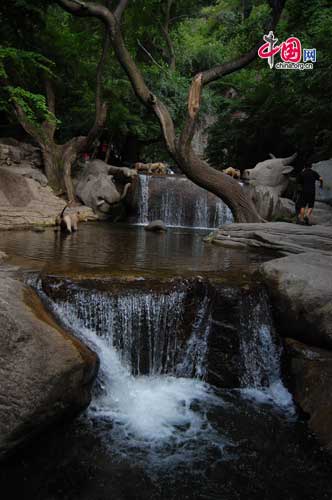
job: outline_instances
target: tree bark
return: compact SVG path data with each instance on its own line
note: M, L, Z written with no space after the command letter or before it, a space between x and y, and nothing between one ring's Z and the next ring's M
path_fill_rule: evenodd
M109 29L114 50L119 62L126 73L132 85L135 94L146 107L153 110L160 123L167 149L185 175L197 184L219 196L230 208L237 222L258 222L262 220L252 202L246 195L240 185L232 178L212 168L195 154L191 146L195 131L200 105L202 91L204 86L226 75L242 69L252 62L257 56L258 44L241 57L210 69L199 74L193 79L188 98L188 113L185 125L179 138L176 137L174 124L169 111L162 101L153 94L148 87L139 69L132 58L125 44L117 17L107 8L100 4L78 0L56 0L59 5L74 15L84 17L94 17L100 19ZM272 18L267 29L274 29L282 12L285 0L267 0L272 9Z

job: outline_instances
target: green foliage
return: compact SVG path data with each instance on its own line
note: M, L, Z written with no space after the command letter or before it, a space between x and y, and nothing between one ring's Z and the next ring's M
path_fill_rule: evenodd
M224 86L218 85L221 98L218 110L218 121L212 128L207 152L211 163L218 167L222 167L230 165L245 168L253 165L257 162L267 158L270 151L279 156L285 156L297 150L299 154L299 166L304 160L315 161L329 158L332 154L332 128L331 124L332 104L332 84L330 76L332 68L332 62L330 52L330 42L332 35L332 10L321 0L301 2L297 0L290 0L287 4L287 10L278 28L277 36L281 42L293 34L299 37L304 48L317 48L317 61L312 71L270 70L264 61L258 61L255 65L227 78L223 83L236 89L238 97L234 99L227 99L222 95Z
M332 154L331 103L331 69L330 42L332 35L332 9L328 7L326 0L287 0L287 7L278 26L277 35L280 41L293 34L300 38L304 47L317 47L318 61L313 71L300 72L269 70L265 61L257 61L249 67L205 88L200 116L203 120L205 114L216 115L218 120L211 130L207 157L216 166L250 166L267 157L270 151L277 155L286 155L298 149L301 157L323 159ZM57 140L64 141L74 136L86 134L94 122L96 73L104 35L104 27L97 20L73 17L58 7L50 0L2 0L0 8L0 115L6 127L14 118L11 105L14 100L23 108L30 121L36 125L45 120L56 120L46 107L44 81L45 74L52 78L56 97L56 114L58 122ZM251 0L252 8L249 18L243 11L243 0L177 0L173 2L169 27L169 33L174 47L176 67L173 71L169 66L169 50L162 28L165 22L165 0L133 0L128 6L123 19L123 27L126 43L152 91L166 103L174 120L177 131L181 129L186 111L189 85L194 74L238 56L253 46L265 33L269 11L266 0ZM104 96L109 101L109 113L104 136L113 139L120 149L129 137L141 145L160 138L160 128L155 118L137 99L123 70L110 49L103 77ZM144 159L164 157L165 150L160 142L140 152ZM237 93L236 98L229 98L227 92L232 87Z

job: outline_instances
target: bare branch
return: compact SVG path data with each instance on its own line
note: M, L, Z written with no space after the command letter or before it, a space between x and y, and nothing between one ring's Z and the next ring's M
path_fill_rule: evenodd
M259 42L247 52L236 59L214 67L195 76L188 95L188 109L190 109L191 91L198 76L201 75L202 81L202 87L225 76L237 71L247 66L257 58L257 53L261 42ZM184 127L181 134L180 142L182 146L187 152L189 154L190 145L194 135L199 112L199 107L195 114L188 113L188 116ZM285 1L286 0L267 0L272 8L272 17L268 26L268 30L273 30L276 26L279 20Z
M164 70L164 68L156 61L152 55L143 45L139 40L140 39L137 39L137 43L142 50L144 51L154 64L158 66L160 69Z
M124 11L126 9L128 2L128 0L120 0L119 3L114 12L114 15L119 22L120 22L121 19Z

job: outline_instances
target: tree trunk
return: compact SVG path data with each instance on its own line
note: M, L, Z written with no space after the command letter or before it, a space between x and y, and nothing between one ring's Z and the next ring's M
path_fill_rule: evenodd
M184 174L193 182L203 188L211 192L223 200L230 209L236 222L262 222L262 219L258 213L251 200L244 191L240 184L231 177L211 167L204 161L199 158L192 149L186 156L178 145L176 152L172 155Z
M139 69L126 46L121 30L119 19L110 9L100 4L78 0L56 0L60 5L72 14L83 17L92 17L100 19L107 27L111 35L111 39L115 54L120 64L127 75L138 98L148 109L152 109L159 121L165 141L168 150L182 171L195 183L219 196L230 208L236 222L258 222L262 221L253 204L240 185L230 177L212 168L193 153L191 143L194 136L201 99L202 90L204 86L234 72L239 71L256 59L260 42L240 57L204 71L195 76L191 85L188 98L188 113L186 122L180 137L176 137L174 122L166 105L152 93ZM272 16L268 24L268 30L275 30L286 0L266 0L272 8ZM168 5L172 6L172 1L168 1ZM121 5L128 3L121 0Z
M76 201L71 175L71 166L76 160L80 151L76 144L71 141L63 145L59 145L52 141L53 142L48 141L47 145L41 143L41 147L46 177L48 178L49 184L56 194L58 195L66 193L69 202L71 203Z

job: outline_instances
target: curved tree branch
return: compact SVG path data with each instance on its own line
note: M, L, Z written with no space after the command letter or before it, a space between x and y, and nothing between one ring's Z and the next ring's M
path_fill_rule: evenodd
M91 2L82 2L78 0L56 0L59 5L75 15L95 17L101 20L110 30L112 44L117 58L128 77L137 96L145 106L153 110L159 120L165 139L167 148L184 173L197 184L204 187L223 199L230 207L237 220L252 222L260 219L253 205L237 182L207 165L198 158L193 151L191 145L199 110L201 92L204 85L242 68L246 66L256 58L258 45L253 48L246 54L237 59L203 72L195 77L189 93L188 106L188 118L179 140L176 138L173 120L165 104L150 91L139 69L135 63L125 45L118 20L112 12L102 5ZM276 24L280 16L285 0L268 0L274 11L270 25L271 30Z
M122 15L127 6L128 2L128 0L120 0L119 3L114 12L114 15L118 21L120 21L122 17Z

